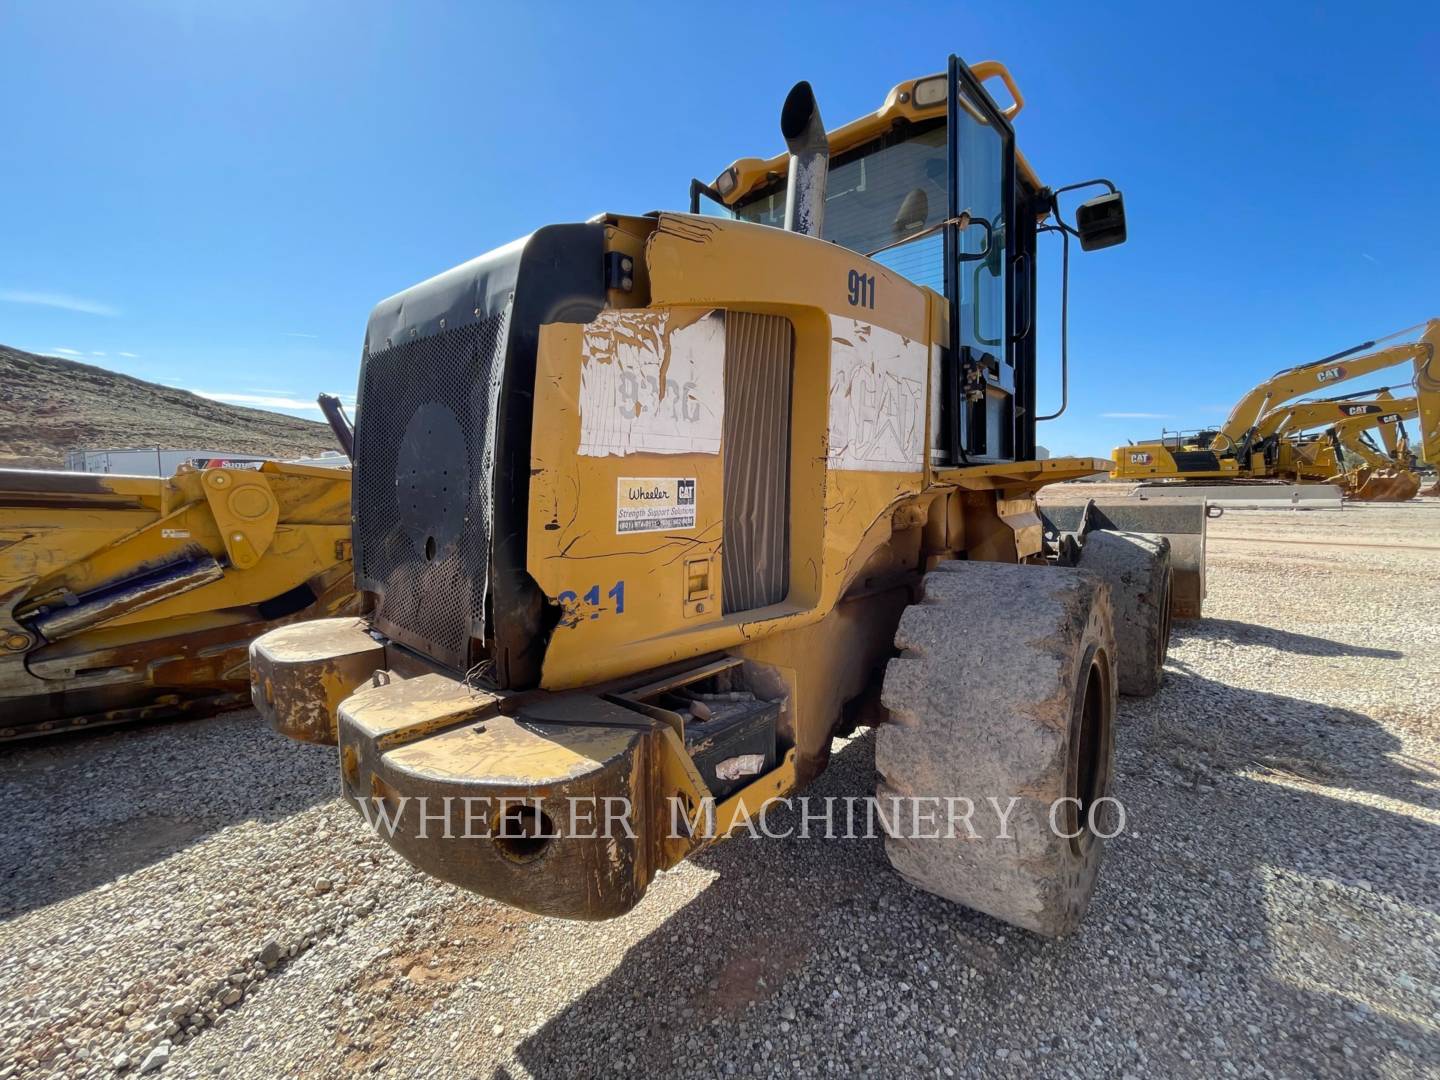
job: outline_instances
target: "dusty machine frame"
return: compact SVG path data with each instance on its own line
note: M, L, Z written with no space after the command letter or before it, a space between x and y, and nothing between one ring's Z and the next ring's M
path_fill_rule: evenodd
M575 918L615 917L637 904L653 875L753 819L767 800L800 789L825 769L834 734L902 712L913 718L876 750L893 786L906 759L925 758L925 701L907 701L921 671L947 649L1014 658L986 666L979 689L956 703L935 691L944 720L996 745L1002 756L984 781L1076 797L1072 817L1107 791L1115 692L1130 677L1116 644L1134 621L1138 693L1153 690L1169 633L1169 544L1101 532L1099 507L1047 523L1034 498L1039 487L1104 471L1102 458L1034 460L1036 235L1058 204L1014 147L1011 120L1024 102L1005 68L951 59L948 73L898 85L877 113L826 134L807 83L796 86L781 115L789 156L740 160L704 189L732 208L756 191L786 188L785 229L691 214L601 215L584 224L551 226L379 303L367 329L355 440L356 577L372 603L366 618L299 624L261 637L252 648L253 698L275 728L296 739L338 744L344 792L405 858L433 875L532 911ZM944 296L824 237L826 159L937 119L947 124L948 205L903 227L908 237L943 235ZM1041 875L1022 902L935 885L918 861L891 860L922 885L1042 933L1066 933L1083 912L1101 843L1081 823L1068 841L1038 840L1025 865ZM1100 535L1139 557L1148 615L1111 615ZM978 319L962 271L985 259L1003 331L989 351L966 339L962 319ZM1088 250L1124 240L1121 196L1111 186L1067 229ZM577 800L628 807L624 831L580 835L567 815ZM956 172L962 157L984 151L998 169L994 206L978 206ZM1009 782L1012 748L1045 744L1045 763ZM1043 728L1010 744L985 732L1013 721ZM1004 80L1015 102L1002 111L980 84L991 76ZM1203 568L1203 507L1178 531L1198 533ZM936 615L955 629L922 644ZM947 738L939 754L970 751Z
M355 611L349 520L349 474L337 469L265 462L256 469L183 467L171 478L0 469L0 741L84 730L132 721L204 716L247 705L249 697L248 648L255 636L291 621L346 614Z

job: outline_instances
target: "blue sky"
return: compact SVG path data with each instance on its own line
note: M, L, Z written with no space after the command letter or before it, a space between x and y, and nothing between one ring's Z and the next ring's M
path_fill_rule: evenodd
M0 341L244 401L309 403L319 390L353 393L364 321L375 300L549 222L684 206L690 176L712 177L735 157L779 151L778 106L796 78L810 79L831 127L875 108L893 83L942 69L947 52L1008 63L1027 98L1016 141L1049 184L1108 175L1126 192L1130 243L1072 259L1071 411L1040 434L1054 451L1103 454L1124 437L1216 422L1241 391L1275 370L1440 314L1440 67L1440 17L1433 5L1372 4L1324 13L1309 5L906 4L727 7L724 15L622 5L248 2L244 4L152 3L7 3L0 15L0 98L7 104L0 172ZM1058 400L1055 323L1059 284L1052 276L1044 291L1042 407Z

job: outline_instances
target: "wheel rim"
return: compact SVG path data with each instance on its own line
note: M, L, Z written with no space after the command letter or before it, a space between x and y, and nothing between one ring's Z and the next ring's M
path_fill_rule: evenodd
M1069 762L1067 770L1067 833L1071 834L1071 846L1078 854L1095 841L1090 826L1092 807L1097 800L1108 795L1110 785L1113 700L1109 657L1093 645L1085 656L1072 714Z

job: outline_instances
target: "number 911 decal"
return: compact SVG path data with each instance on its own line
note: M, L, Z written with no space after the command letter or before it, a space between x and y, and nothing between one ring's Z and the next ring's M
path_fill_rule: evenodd
M847 282L848 301L851 306L865 307L875 309L875 301L876 279L875 275L867 274L853 269L849 271Z

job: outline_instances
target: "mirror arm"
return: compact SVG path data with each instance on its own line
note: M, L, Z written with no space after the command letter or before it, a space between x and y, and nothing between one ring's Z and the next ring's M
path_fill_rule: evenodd
M1074 228L1064 221L1061 212L1058 198L1060 194L1095 186L1104 186L1111 194L1115 194L1119 191L1114 183L1105 178L1097 178L1089 180L1078 182L1051 189L1051 206L1056 223L1063 231L1078 238L1079 234Z

